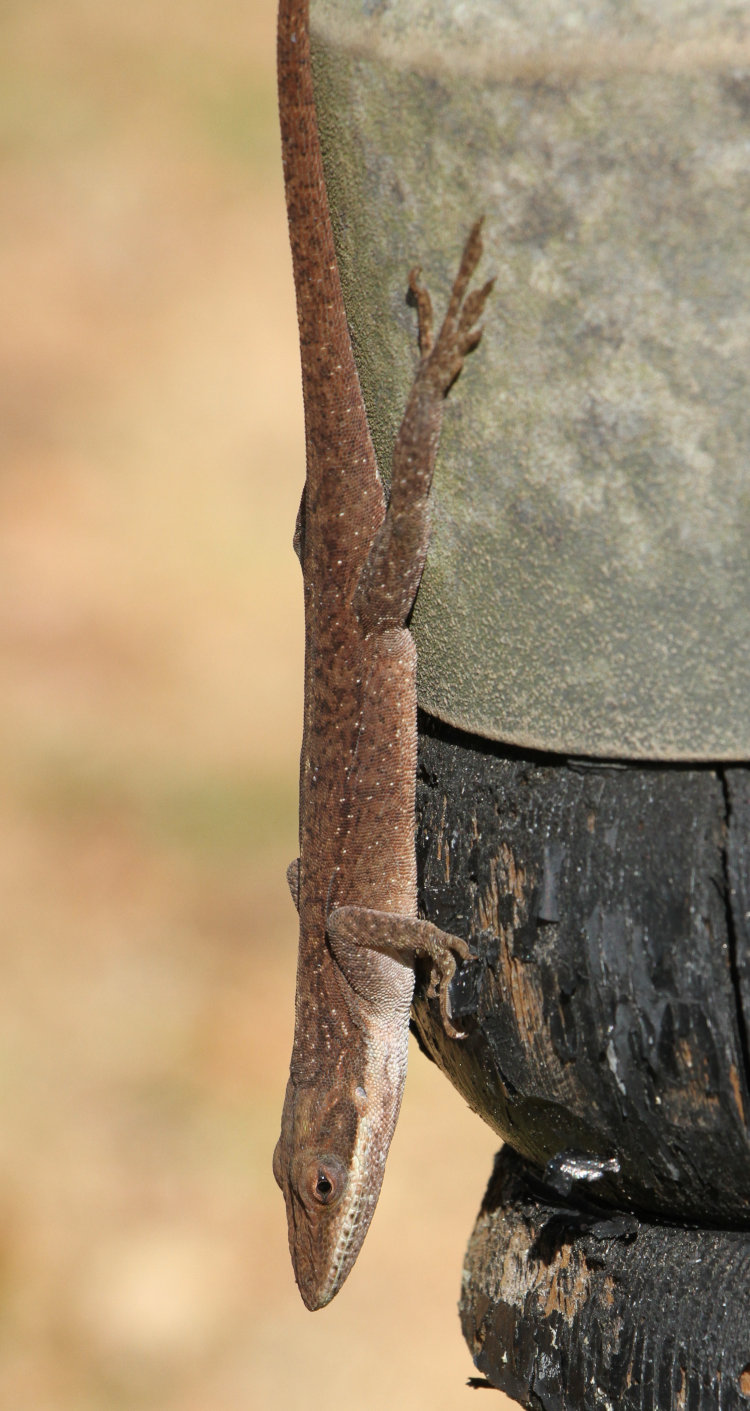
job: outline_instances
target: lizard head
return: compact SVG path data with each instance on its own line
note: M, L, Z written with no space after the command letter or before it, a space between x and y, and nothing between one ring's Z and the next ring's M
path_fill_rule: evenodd
M290 1250L296 1279L304 1303L312 1311L327 1305L340 1289L358 1256L377 1203L392 1127L383 1143L364 1087L355 1081L350 1085L342 1081L326 1091L315 1085L298 1085L290 1077L284 1105L281 1134L273 1159L274 1175L285 1197Z

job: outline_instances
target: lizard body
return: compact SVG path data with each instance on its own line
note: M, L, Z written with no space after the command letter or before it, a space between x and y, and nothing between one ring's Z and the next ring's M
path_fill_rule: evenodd
M325 1305L336 1294L356 1259L375 1207L403 1090L415 959L427 954L446 1026L453 1034L446 992L458 958L468 957L466 943L417 918L417 886L414 842L416 759L416 650L405 624L419 584L429 539L429 495L446 393L482 332L476 325L491 285L466 293L482 248L479 222L470 233L442 328L434 340L430 300L414 269L409 276L419 318L421 360L394 450L390 501L387 510L354 361L345 314L324 184L311 78L307 0L280 0L278 54L282 149L299 322L308 471L295 540L303 571L305 607L305 704L300 779L300 857L287 874L300 921L294 1046L273 1172L285 1196L292 1261L303 1301L311 1310Z

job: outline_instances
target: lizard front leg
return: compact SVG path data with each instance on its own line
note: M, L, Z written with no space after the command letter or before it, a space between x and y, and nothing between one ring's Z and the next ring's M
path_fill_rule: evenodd
M378 964L366 965L361 951L389 956L413 968L417 959L425 957L431 961L431 982L429 994L439 998L442 1021L449 1036L458 1040L466 1036L454 1026L450 1012L449 987L456 970L456 957L465 962L471 957L470 948L464 940L445 932L426 920L350 905L336 908L328 917L326 929L333 953L353 989L372 1007L386 1006L391 1003L391 990L387 977Z

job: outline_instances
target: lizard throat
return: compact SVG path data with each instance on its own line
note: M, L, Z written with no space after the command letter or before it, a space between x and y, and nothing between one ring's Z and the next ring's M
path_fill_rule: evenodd
M366 1119L360 1122L356 1144L353 1152L345 1202L339 1213L336 1243L332 1254L328 1277L320 1293L321 1306L331 1301L343 1283L359 1251L374 1211L382 1179L384 1163L372 1159L373 1135L371 1122Z
M330 1302L342 1286L356 1259L370 1224L381 1188L386 1159L398 1116L406 1073L408 1031L397 1038L384 1063L382 1052L371 1055L365 1074L365 1090L373 1093L373 1105L361 1115L350 1163L350 1173L346 1191L336 1221L336 1238L330 1261L328 1275L319 1291L316 1306L321 1307Z

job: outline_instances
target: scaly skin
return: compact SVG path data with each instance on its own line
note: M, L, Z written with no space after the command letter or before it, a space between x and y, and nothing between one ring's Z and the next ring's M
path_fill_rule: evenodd
M304 725L300 777L300 858L288 873L300 920L294 1047L273 1172L284 1194L295 1275L305 1304L313 1310L327 1304L342 1285L357 1257L376 1204L403 1090L415 960L427 954L446 1026L453 1035L446 992L458 958L468 958L467 944L418 919L414 839L416 759L416 652L405 624L421 578L429 537L429 496L446 393L482 334L476 325L492 283L466 293L482 250L480 222L470 232L442 328L433 338L431 303L414 270L409 277L418 312L421 358L394 451L391 493L387 514L344 312L322 170L310 70L307 0L281 0L278 39L279 88L285 180L299 319L307 453L307 477L295 541L303 572L306 629Z

